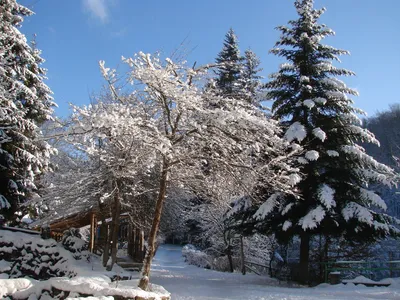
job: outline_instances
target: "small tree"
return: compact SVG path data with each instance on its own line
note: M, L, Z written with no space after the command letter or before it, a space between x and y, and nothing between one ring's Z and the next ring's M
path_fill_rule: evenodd
M243 86L243 90L247 93L246 97L249 102L255 101L256 104L260 98L259 94L262 88L261 78L264 78L258 74L263 70L260 67L260 61L256 54L251 50L249 49L245 51L244 60L243 77L242 75Z
M386 209L386 204L374 191L367 189L370 183L391 185L395 177L393 170L385 165L379 163L366 153L360 142L365 142L379 144L372 133L361 127L361 123L357 115L364 113L353 106L353 102L347 95L357 96L357 92L336 77L355 75L350 71L336 67L332 64L333 60L339 61L338 56L349 53L344 50L339 50L321 43L322 39L335 33L317 20L326 9L317 10L313 8L313 0L296 0L295 5L299 18L289 22L289 26L279 26L282 35L271 52L286 59L288 62L282 64L279 71L270 76L271 80L267 85L269 98L273 100L273 114L287 128L285 136L288 141L297 140L304 146L305 155L298 158L304 178L298 185L301 198L280 196L269 198L260 208L254 217L264 222L265 228L276 233L281 239L286 240L295 235L301 236L300 262L304 281L308 282L309 237L318 234L368 242L391 235L396 235L400 232L392 223L394 219L382 212Z

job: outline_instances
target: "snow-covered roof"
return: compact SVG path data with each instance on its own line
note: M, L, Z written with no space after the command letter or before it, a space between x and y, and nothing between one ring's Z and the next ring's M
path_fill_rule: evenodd
M90 215L95 212L97 212L97 208L93 206L79 210L75 208L69 209L63 212L54 211L43 218L33 222L30 225L31 228L40 227L45 225L49 225L53 231L59 231L65 231L64 230L72 227L79 228L90 224Z

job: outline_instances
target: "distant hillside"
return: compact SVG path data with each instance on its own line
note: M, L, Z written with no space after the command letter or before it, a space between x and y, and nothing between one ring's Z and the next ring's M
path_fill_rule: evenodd
M379 147L371 144L363 145L369 154L371 155L379 161L388 165L400 172L400 161L396 161L396 157L400 159L400 104L394 104L396 105L391 105L389 110L381 112L376 115L365 120L365 125L370 131L374 133L376 137L380 142L381 146ZM399 187L391 189L384 187L377 188L376 190L386 202L388 206L388 213L392 215L400 218L400 184Z

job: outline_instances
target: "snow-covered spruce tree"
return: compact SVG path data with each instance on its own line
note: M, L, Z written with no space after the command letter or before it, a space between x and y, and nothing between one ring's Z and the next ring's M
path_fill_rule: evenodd
M217 76L215 79L215 84L216 92L220 95L227 97L231 97L242 98L242 92L243 84L242 80L243 66L243 58L240 54L237 37L233 29L231 27L225 36L225 39L223 44L223 48L218 55L216 59L216 62L218 65L215 71Z
M338 56L349 53L344 50L339 50L321 43L322 39L335 33L324 25L316 23L325 9L317 10L313 8L313 0L296 0L295 5L299 18L289 22L289 26L279 26L282 35L271 52L286 59L288 62L282 64L279 71L270 76L271 80L267 85L269 99L273 100L273 114L287 128L285 138L289 141L298 140L305 149L304 156L298 158L304 178L298 185L300 198L276 196L269 198L260 208L254 217L262 222L265 228L284 241L298 234L301 238L300 265L303 280L307 283L310 236L318 234L368 242L391 235L396 235L400 232L393 224L394 219L382 212L386 209L386 205L379 195L368 189L369 183L379 183L391 186L395 177L393 170L365 153L364 148L358 143L365 142L379 144L372 133L361 127L361 122L357 115L364 113L353 106L353 102L348 95L357 96L358 92L346 86L338 77L355 75L350 71L335 67L331 61L340 61Z
M8 220L12 221L19 218L15 213L30 191L36 187L34 183L36 176L49 168L48 161L49 156L52 152L52 148L44 141L39 141L40 133L38 127L42 122L51 118L53 102L51 90L44 83L46 70L39 66L43 61L38 50L29 46L25 37L18 29L22 22L24 17L33 14L30 10L13 0L5 0L0 3L0 117L0 144L1 148L0 157L0 199L1 213L5 215Z

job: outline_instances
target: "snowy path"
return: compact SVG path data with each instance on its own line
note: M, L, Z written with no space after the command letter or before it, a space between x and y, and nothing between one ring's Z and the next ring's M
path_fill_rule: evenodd
M158 250L153 264L151 276L151 282L164 286L172 295L172 300L222 300L249 299L254 300L281 299L312 300L316 299L320 300L325 299L349 299L353 300L370 299L400 299L400 285L387 288L370 288L362 286L346 285L342 285L334 286L324 285L314 288L292 288L280 286L278 282L272 279L253 275L246 275L216 272L199 268L185 264L181 255L181 247L170 245L162 245Z

